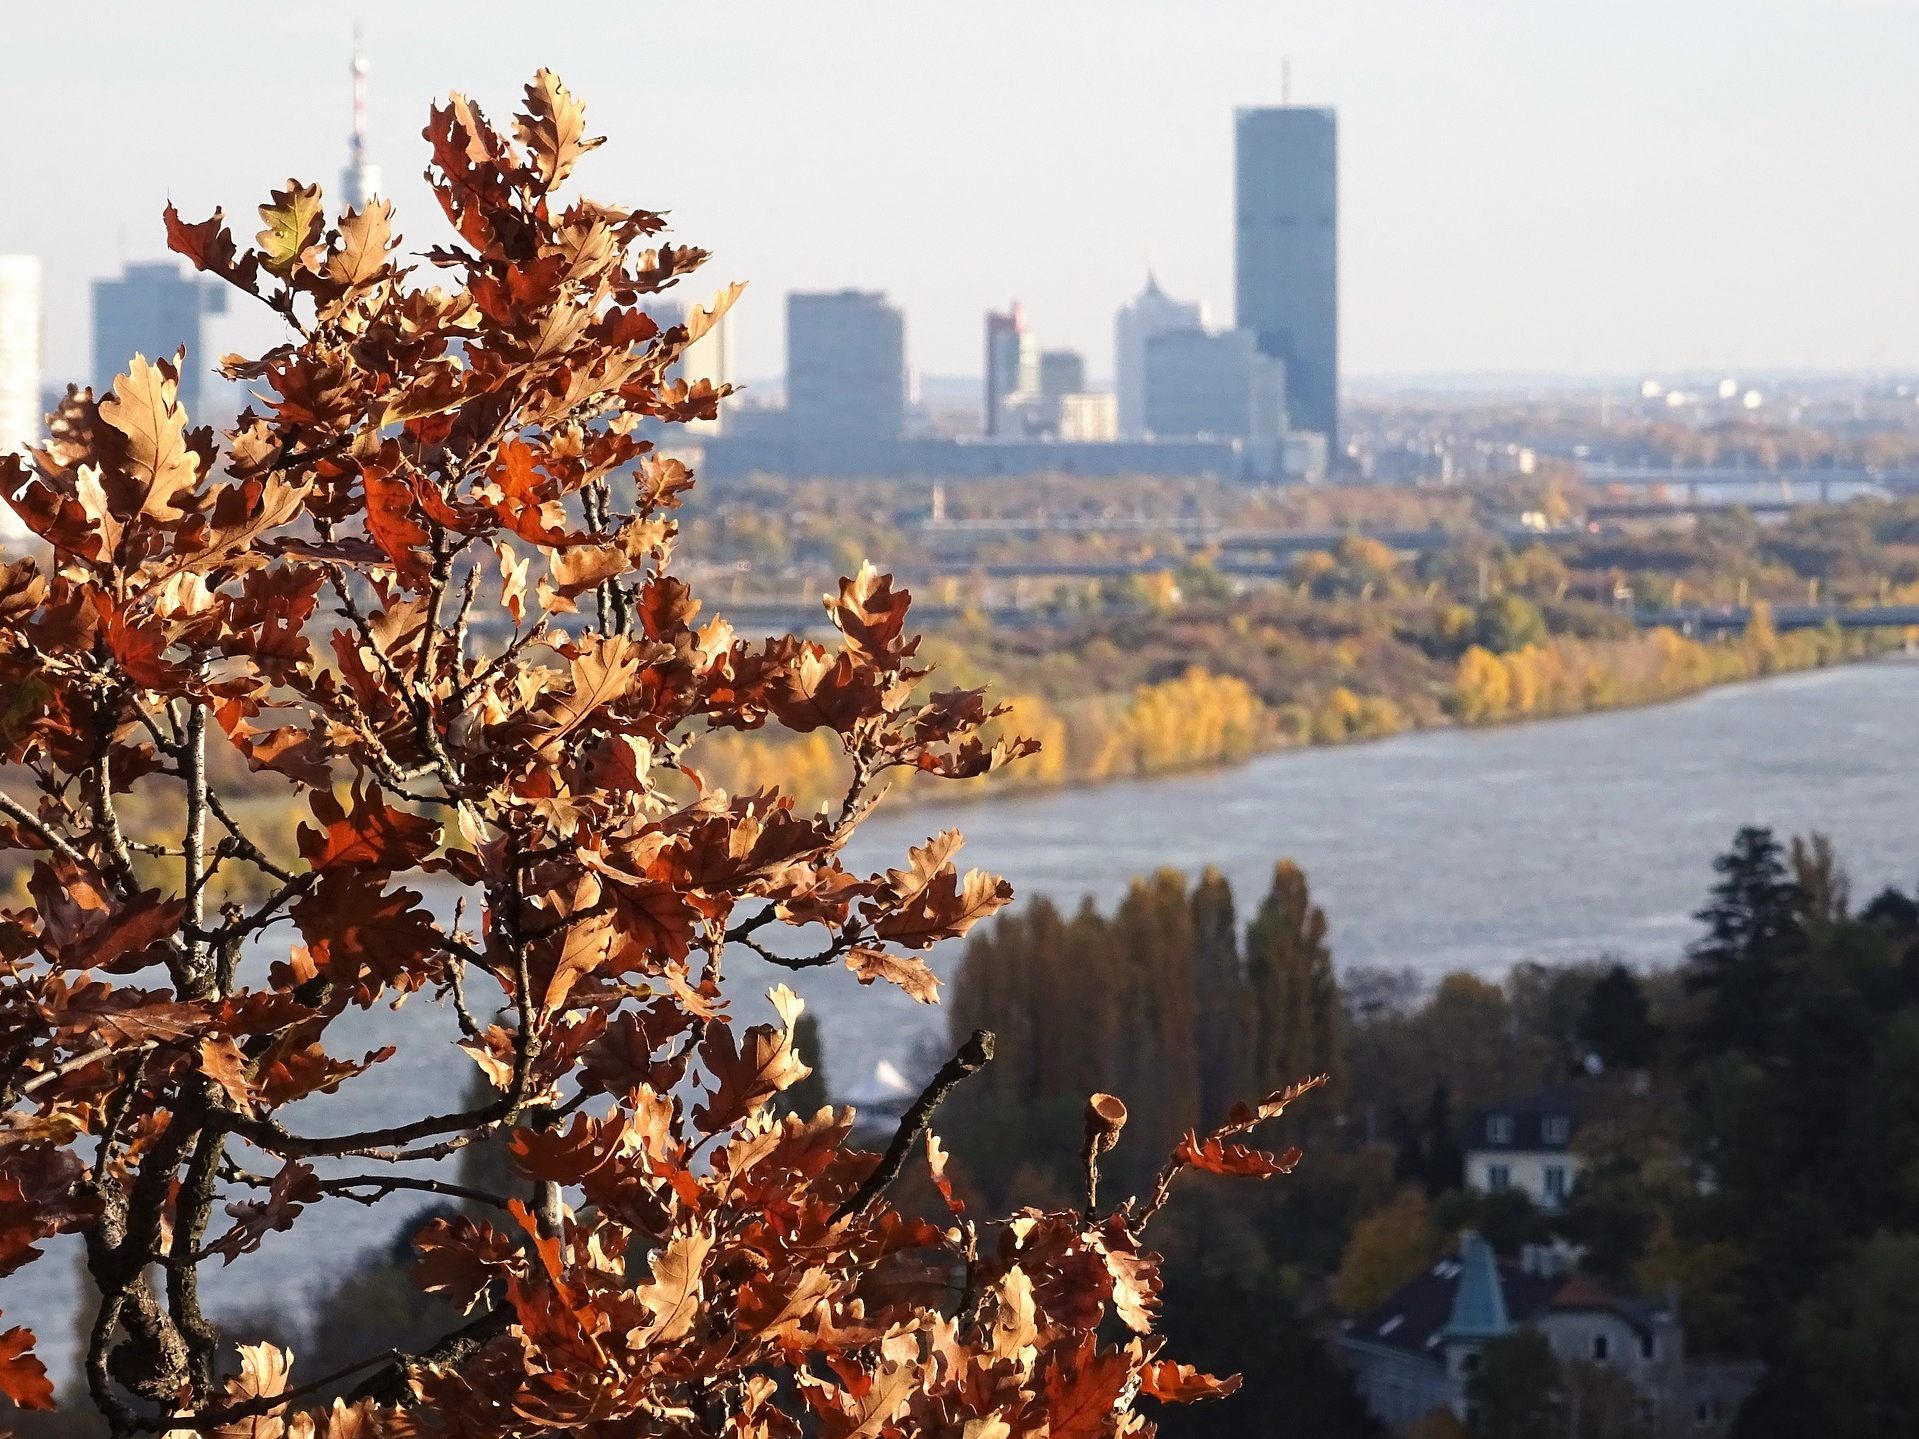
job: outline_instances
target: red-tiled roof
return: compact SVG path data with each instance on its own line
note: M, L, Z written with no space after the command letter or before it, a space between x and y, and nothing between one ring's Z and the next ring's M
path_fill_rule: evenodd
M1548 1302L1547 1308L1565 1310L1613 1310L1619 1307L1618 1298L1589 1276L1575 1271Z

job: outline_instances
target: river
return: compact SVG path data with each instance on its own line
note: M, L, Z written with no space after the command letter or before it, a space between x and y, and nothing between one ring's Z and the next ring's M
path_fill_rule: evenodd
M1336 963L1499 975L1516 963L1616 956L1636 966L1674 962L1698 929L1692 917L1712 880L1711 862L1742 823L1831 835L1863 901L1885 884L1919 881L1919 660L1899 657L1718 689L1662 706L1493 729L1432 731L1357 746L1275 753L1229 769L937 807L883 809L864 826L848 857L854 868L888 865L934 829L956 823L969 837L961 860L1006 874L1022 895L1048 894L1067 907L1087 893L1109 906L1134 876L1168 864L1194 875L1210 863L1228 874L1245 913L1259 900L1277 858L1296 859L1329 917ZM829 1080L845 1096L877 1093L880 1062L911 1071L916 1051L943 1038L944 1015L883 988L861 989L845 971L768 974L793 983L821 1019ZM302 1221L299 1239L273 1235L263 1252L209 1278L215 1305L296 1296L317 1252L345 1259L389 1234L409 1205L395 1199L373 1213L335 1200ZM315 1110L313 1128L352 1127L449 1106L465 1078L465 1061L431 1050L393 1062ZM66 1362L77 1281L71 1261L52 1256L5 1282L0 1324L35 1324L50 1364ZM380 1042L389 1031L452 1033L445 1016L415 999L396 1015L379 1009L330 1047L343 1053ZM759 982L739 958L733 982ZM935 963L946 974L958 955L954 948ZM389 1102L396 1086L409 1090L404 1107Z

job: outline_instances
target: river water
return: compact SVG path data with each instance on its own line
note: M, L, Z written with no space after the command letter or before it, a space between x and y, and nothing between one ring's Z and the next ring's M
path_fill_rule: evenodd
M1410 967L1433 977L1458 968L1498 976L1515 963L1615 956L1637 965L1672 963L1693 936L1714 859L1742 823L1831 835L1862 899L1889 882L1910 888L1919 876L1919 660L1900 657L1715 690L1665 706L1487 730L1430 732L1363 745L1272 754L1231 769L936 808L883 809L863 827L847 858L854 869L894 864L932 829L956 823L969 838L960 860L1007 875L1022 895L1050 894L1066 908L1088 893L1109 907L1133 876L1167 864L1194 875L1210 863L1230 876L1244 916L1259 900L1277 858L1296 859L1328 916L1337 964ZM821 1019L828 1075L838 1095L866 1099L887 1089L883 1065L911 1072L917 1051L944 1038L944 1015L882 987L860 988L846 972L768 973L766 983L787 979ZM303 1219L299 1239L274 1235L261 1252L210 1278L215 1304L296 1296L317 1270L336 1269L361 1248L384 1241L414 1203L398 1198L372 1212L335 1200ZM313 1111L311 1130L357 1127L454 1105L466 1071L432 1046L419 1045ZM34 1324L50 1364L67 1360L77 1282L71 1260L53 1255L0 1285L0 1325ZM453 1034L449 1018L415 999L397 1014L379 1009L329 1047L343 1053L398 1037ZM733 960L733 982L758 983L741 958ZM951 947L935 964L945 974L958 956Z

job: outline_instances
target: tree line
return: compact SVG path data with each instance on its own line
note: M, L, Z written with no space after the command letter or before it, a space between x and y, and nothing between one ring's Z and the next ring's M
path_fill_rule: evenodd
M1005 1041L995 1074L954 1103L947 1123L962 1181L997 1202L1050 1204L1071 1191L1072 1173L1054 1157L1079 1123L1068 1096L1094 1085L1121 1094L1154 1144L1111 1156L1116 1168L1144 1165L1158 1141L1202 1120L1234 1085L1270 1072L1328 1068L1336 1082L1291 1122L1311 1156L1285 1187L1222 1192L1195 1187L1173 1211L1167 1244L1206 1291L1169 1292L1168 1320L1208 1362L1255 1368L1265 1342L1293 1356L1284 1399L1254 1378L1233 1423L1253 1427L1297 1401L1328 1435L1372 1433L1315 1330L1376 1303L1474 1227L1506 1252L1556 1238L1582 1247L1586 1267L1615 1288L1657 1295L1676 1286L1692 1352L1763 1361L1766 1387L1738 1421L1739 1436L1891 1434L1887 1416L1919 1416L1919 1144L1919 897L1893 888L1857 904L1831 844L1744 828L1717 862L1696 945L1673 966L1637 972L1615 962L1516 967L1501 983L1458 972L1429 985L1407 972L1334 968L1329 927L1297 867L1285 862L1243 925L1224 877L1163 871L1137 881L1110 914L1087 902L1069 915L1036 899L971 939L952 988L954 1026L992 1025ZM1470 1112L1548 1084L1570 1084L1581 1117L1574 1144L1585 1169L1562 1211L1537 1212L1522 1193L1465 1193L1461 1144ZM1507 1395L1482 1410L1506 1414L1524 1398ZM1513 1382L1542 1371L1513 1355Z

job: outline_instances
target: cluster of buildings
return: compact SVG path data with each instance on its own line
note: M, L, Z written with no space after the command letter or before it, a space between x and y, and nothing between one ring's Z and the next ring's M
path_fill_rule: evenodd
M1559 1403L1572 1417L1569 1432L1644 1434L1650 1439L1704 1439L1725 1434L1759 1378L1756 1365L1689 1356L1676 1297L1645 1300L1622 1295L1575 1268L1573 1257L1554 1245L1525 1246L1516 1260L1499 1259L1485 1239L1467 1231L1454 1252L1443 1256L1380 1304L1348 1325L1338 1341L1368 1409L1394 1434L1417 1429L1439 1410L1471 1428L1477 1418L1473 1379L1488 1346L1524 1332L1543 1339L1562 1373Z
M1522 1246L1516 1258L1501 1258L1481 1235L1466 1232L1453 1252L1441 1256L1372 1309L1344 1324L1337 1341L1367 1409L1394 1434L1421 1429L1438 1410L1471 1427L1476 1417L1474 1377L1488 1346L1526 1332L1545 1342L1562 1375L1561 1405L1572 1417L1571 1432L1644 1434L1649 1439L1709 1439L1724 1434L1760 1377L1758 1365L1690 1354L1675 1291L1652 1300L1619 1292L1579 1269L1580 1252L1560 1242ZM1547 1213L1563 1208L1582 1164L1572 1144L1579 1117L1572 1089L1562 1086L1476 1113L1469 1122L1464 1149L1466 1186L1479 1194L1519 1193Z
M939 479L1026 473L1220 475L1261 480L1318 481L1339 449L1337 270L1337 122L1332 109L1286 106L1240 110L1235 119L1235 326L1212 329L1203 306L1167 295L1153 277L1115 316L1113 387L1089 385L1086 358L1076 350L1043 348L1019 304L985 314L979 424L974 435L934 435L914 425L904 313L882 293L856 290L788 295L785 406L732 408L715 434L703 436L701 468L710 479L749 473Z
M135 353L168 358L184 346L192 360L180 375L179 395L190 416L203 420L211 386L222 384L212 373L210 352L204 342L206 319L226 312L227 286L192 273L173 259L126 264L118 276L95 279L91 285L90 384L102 393ZM38 256L0 254L0 454L37 441L65 386L47 384L44 360L44 275ZM348 157L338 193L348 204L363 205L381 189L380 171L368 155L366 118L367 61L356 37L352 66L353 118ZM15 523L11 512L0 507L0 533Z
M1116 315L1112 388L1095 387L1080 351L1041 347L1019 304L986 315L979 424L960 433L930 433L913 398L904 313L881 293L855 290L787 295L784 405L728 405L721 419L682 436L709 479L754 473L923 479L1034 473L1215 475L1262 480L1317 481L1339 449L1337 305L1337 125L1333 110L1286 105L1238 111L1235 122L1235 325L1212 329L1203 306L1169 297L1152 278ZM92 282L92 383L103 387L133 353L170 354L183 345L193 358L181 380L182 399L196 413L215 399L203 326L225 306L225 291L169 260L128 264L121 275ZM58 390L42 385L42 268L34 256L0 256L0 450L33 441ZM353 64L353 131L340 193L362 204L381 183L365 144L366 61L356 42ZM730 327L722 320L688 352L680 377L726 383L733 375ZM675 306L663 301L655 318L672 324Z

